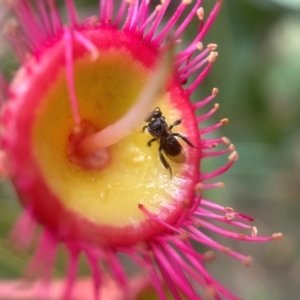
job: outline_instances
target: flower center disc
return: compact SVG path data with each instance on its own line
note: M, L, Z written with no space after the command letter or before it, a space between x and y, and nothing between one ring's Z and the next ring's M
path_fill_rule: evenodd
M167 223L174 223L193 197L195 185L197 181L200 155L199 150L190 147L178 139L187 156L186 162L180 164L174 163L165 156L172 169L173 177L160 161L157 141L149 148L146 143L153 137L146 131L142 133L142 127L147 123L141 124L141 129L107 149L108 163L100 169L87 169L71 161L69 155L69 139L74 126L74 121L66 77L65 56L65 41L63 37L45 49L37 61L33 60L28 64L28 70L20 69L18 79L11 85L16 99L13 105L18 109L11 109L15 115L10 125L10 135L13 130L16 137L12 143L9 153L13 157L15 172L14 182L24 205L30 208L39 221L45 224L62 239L72 239L106 245L129 245L148 238L166 229L150 219L137 207L140 203L152 214ZM83 30L82 32L100 51L97 60L91 60L91 53L74 39L73 52L73 75L80 118L100 130L117 121L135 102L149 75L155 64L157 53L131 35L112 29ZM176 78L172 78L167 88L167 92L157 100L153 108L159 106L169 126L176 120L184 118L182 124L173 128L172 132L179 132L190 140L195 146L199 147L199 139L196 122L188 99Z

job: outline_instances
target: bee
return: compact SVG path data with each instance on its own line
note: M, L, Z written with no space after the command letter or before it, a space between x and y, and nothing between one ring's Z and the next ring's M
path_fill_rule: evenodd
M186 159L186 155L184 150L178 141L177 137L181 138L184 141L191 147L196 148L187 138L179 133L173 133L172 128L182 123L182 119L177 120L171 125L169 127L159 107L156 107L153 112L152 110L144 120L149 123L143 127L143 133L147 128L148 132L154 137L146 143L150 147L153 142L157 141L159 145L159 156L162 163L165 168L169 169L171 178L172 178L172 170L169 164L164 156L162 152L171 160L176 163L183 163Z

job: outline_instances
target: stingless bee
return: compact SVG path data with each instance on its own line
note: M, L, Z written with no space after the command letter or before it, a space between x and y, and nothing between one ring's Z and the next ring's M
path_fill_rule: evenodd
M169 164L166 160L162 152L163 151L167 156L171 160L176 163L183 163L186 159L186 155L184 150L178 141L176 137L180 138L187 143L190 147L197 148L184 136L179 133L174 133L171 131L174 126L181 124L182 120L180 119L175 121L172 125L168 126L168 125L159 107L156 107L153 111L149 113L145 120L148 124L143 127L143 131L148 128L148 132L154 137L146 144L150 147L153 141L157 141L159 144L159 156L162 163L165 168L169 169L171 178L172 178L172 170Z

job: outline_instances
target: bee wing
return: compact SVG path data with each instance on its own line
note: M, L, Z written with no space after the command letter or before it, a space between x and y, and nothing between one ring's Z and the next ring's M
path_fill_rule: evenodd
M167 156L168 158L174 162L179 163L183 163L186 159L186 155L184 150L176 138L170 135L168 139L164 140L166 139L161 138L159 142L161 146L163 151Z
M164 152L168 157L171 160L176 163L181 163L185 162L186 158L186 155L184 149L182 148L180 153L178 155L174 156L172 156L164 151Z

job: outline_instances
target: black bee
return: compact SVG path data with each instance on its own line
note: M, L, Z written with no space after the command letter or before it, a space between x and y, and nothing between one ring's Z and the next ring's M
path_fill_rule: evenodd
M162 163L164 167L170 171L170 175L172 178L172 171L170 166L163 155L161 150L174 162L179 163L183 163L186 159L186 155L182 147L178 141L176 137L180 137L184 141L191 147L196 148L187 138L179 133L172 133L172 128L180 124L182 120L177 120L171 125L169 127L159 107L156 107L154 111L150 112L145 120L148 124L143 127L143 131L148 128L148 132L154 137L146 144L150 147L153 141L157 141L159 144L159 156Z

